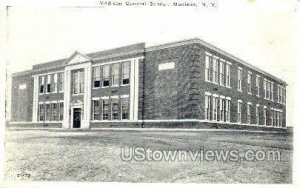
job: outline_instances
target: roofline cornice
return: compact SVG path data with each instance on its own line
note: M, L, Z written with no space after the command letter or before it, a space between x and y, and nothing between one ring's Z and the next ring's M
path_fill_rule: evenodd
M147 47L145 51L148 52L159 50L176 47L193 44L197 44L201 45L205 47L229 58L245 66L271 78L287 86L287 83L281 79L280 79L261 69L252 65L241 59L221 49L202 40L198 38L194 38L192 39L184 40L180 41L163 44Z

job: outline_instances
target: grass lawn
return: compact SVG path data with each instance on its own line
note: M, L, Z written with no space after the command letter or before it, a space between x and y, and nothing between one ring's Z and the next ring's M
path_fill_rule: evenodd
M167 132L163 131L159 132L110 130L81 132L60 131L50 130L10 130L6 132L6 153L5 180L48 181L84 181L119 182L168 182L199 183L292 183L292 136L288 135L267 133L255 133L220 131L216 132L212 131L192 132ZM199 150L200 148L209 149L235 149L240 151L253 150L263 150L278 149L281 153L281 161L225 161L177 161L173 162L167 161L121 161L121 147L125 146L130 147L143 147L152 149L167 150Z

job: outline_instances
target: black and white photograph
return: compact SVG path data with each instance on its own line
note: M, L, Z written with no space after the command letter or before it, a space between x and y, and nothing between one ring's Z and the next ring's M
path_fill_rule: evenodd
M224 186L233 185L239 187L244 185L297 187L299 174L296 170L298 139L296 124L299 78L299 47L299 1L269 0L201 0L182 1L170 0L131 1L122 0L100 1L47 1L39 2L3 1L1 9L1 38L1 75L2 86L1 103L2 160L1 187L45 187L136 186L152 186L148 183L157 183L161 186Z

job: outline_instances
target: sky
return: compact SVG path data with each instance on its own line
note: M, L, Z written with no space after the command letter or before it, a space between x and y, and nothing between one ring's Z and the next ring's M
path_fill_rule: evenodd
M83 53L94 52L141 42L145 42L149 46L197 37L218 47L284 80L288 83L287 94L287 120L293 120L293 100L294 96L293 89L295 85L296 39L296 22L295 7L288 1L273 0L273 5L269 6L271 1L240 0L242 1L218 1L218 9L184 8L134 8L90 7L85 8L45 6L12 6L8 9L6 17L7 38L6 45L6 60L9 72L16 72L30 69L35 64L68 57L76 50Z

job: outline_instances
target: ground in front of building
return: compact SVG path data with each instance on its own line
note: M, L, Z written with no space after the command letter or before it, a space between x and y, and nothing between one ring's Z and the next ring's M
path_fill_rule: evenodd
M6 156L5 179L15 181L21 180L30 181L88 181L111 182L165 182L208 183L292 183L292 138L291 134L236 131L209 131L205 130L192 132L165 131L102 130L86 131L40 130L7 130L6 135ZM121 160L121 147L136 147L149 148L153 150L193 150L205 149L230 150L235 149L241 151L251 150L255 151L260 150L266 151L271 150L279 150L281 154L281 161L190 161L176 161L172 162L163 160L159 161L139 161L133 160L129 162Z

